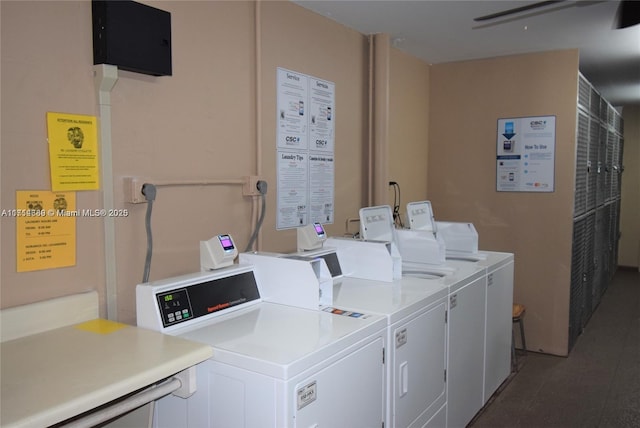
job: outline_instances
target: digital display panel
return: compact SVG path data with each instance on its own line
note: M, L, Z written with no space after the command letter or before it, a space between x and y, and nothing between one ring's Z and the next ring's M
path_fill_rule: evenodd
M160 293L156 295L157 302L164 327L172 326L191 319L197 318L238 305L259 299L260 297L255 277L252 271L197 283L183 288Z
M164 327L171 325L193 318L193 312L186 289L171 290L170 292L158 294L157 298Z
M314 227L316 232L319 237L323 237L325 234L325 232L321 224L319 223L314 223Z
M230 236L228 235L219 235L218 237L220 241L222 247L224 251L230 251L234 249L235 248L232 240Z

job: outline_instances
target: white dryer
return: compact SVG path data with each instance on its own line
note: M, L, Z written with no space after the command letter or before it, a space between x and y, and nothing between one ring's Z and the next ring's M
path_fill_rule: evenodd
M138 325L144 327L207 344L213 348L213 357L196 367L197 391L187 399L169 395L155 403L154 427L245 427L262 428L343 426L368 428L382 426L385 417L384 394L384 357L386 319L378 315L363 313L340 314L262 302L252 266L235 265L219 271L199 273L138 285L136 290Z
M344 311L358 311L383 315L387 318L387 346L386 350L387 380L387 427L444 427L446 419L446 396L447 286L442 279L432 280L413 277L405 277L391 283L354 278L343 278L334 285L333 307L324 309L340 313Z

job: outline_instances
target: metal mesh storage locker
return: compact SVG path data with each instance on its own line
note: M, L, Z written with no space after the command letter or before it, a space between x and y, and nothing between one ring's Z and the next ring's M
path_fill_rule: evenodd
M592 313L594 307L593 302L596 264L595 255L595 216L595 211L591 211L585 218L584 245L584 276L585 280L584 285L584 301L585 299L584 320L583 325L586 325Z
M569 349L571 349L575 343L582 330L584 314L584 285L585 281L584 272L584 254L585 250L584 241L585 226L586 218L584 217L574 222L573 231L572 256L570 298L569 321Z
M589 116L579 111L578 116L578 134L577 141L576 164L575 190L574 209L574 216L582 215L587 209L587 199L589 167L588 168L589 130Z
M611 264L612 243L611 230L611 211L612 203L606 203L603 208L603 221L602 240L604 244L603 267L603 276L601 282L601 295L607 289L609 281L611 279L614 268Z
M591 111L590 110L590 98L592 89L590 84L585 78L582 74L579 74L578 83L578 107L583 109L587 112Z
M594 88L591 88L590 101L590 111L591 115L599 120L600 115L601 103L601 97L598 93Z
M605 175L606 153L608 131L605 123L600 126L600 135L598 149L597 177L596 179L597 183L596 190L596 206L599 206L603 204L605 200L606 189L605 184Z
M620 137L616 134L612 132L613 136L612 156L611 163L611 194L610 199L613 200L618 197L618 191L619 175L618 171L619 167L619 159Z
M613 266L618 266L618 260L619 250L618 246L620 237L620 211L621 201L618 197L613 205L612 222L612 229L611 234L614 240L612 250L612 262Z
M613 131L609 130L607 137L605 169L605 202L610 201L612 197L612 189L613 183L612 178L614 174L613 170L614 150L616 143L617 137Z
M588 163L589 167L588 170L586 204L586 210L593 210L596 206L597 200L597 190L599 171L599 158L600 136L600 130L601 126L599 121L600 120L591 116L589 123Z
M616 173L617 171L617 187L614 191L614 196L617 200L621 195L623 165L624 141L624 137L620 137L618 141L618 151L617 168Z
M602 281L604 273L605 242L603 230L604 230L604 213L603 206L596 208L595 215L594 246L594 271L592 289L593 290L592 297L592 312L597 307L600 301L602 286Z
M619 231L619 221L623 142L622 130L623 122L620 115L593 87L580 73L578 83L578 104L576 124L577 128L573 237L569 313L569 351L574 346L575 342L595 310L615 271L617 266Z

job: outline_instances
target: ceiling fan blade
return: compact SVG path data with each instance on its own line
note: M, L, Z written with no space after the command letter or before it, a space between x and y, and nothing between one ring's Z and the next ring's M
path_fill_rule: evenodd
M617 17L616 26L615 28L620 29L625 28L636 25L640 23L640 1L622 0L618 9Z
M475 18L473 20L479 22L498 18L527 11L566 1L564 0L550 0L548 1L543 1L515 8L510 9L495 13Z

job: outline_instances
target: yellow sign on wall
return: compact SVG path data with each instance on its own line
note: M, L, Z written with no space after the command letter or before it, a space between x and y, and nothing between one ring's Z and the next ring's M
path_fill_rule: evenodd
M17 272L23 272L62 267L74 266L76 262L76 219L74 214L76 211L76 192L24 191L16 191L16 209L6 214L16 218Z
M51 187L52 191L83 190L99 190L99 172L97 134L97 118L93 116L47 112L47 122L51 176Z

